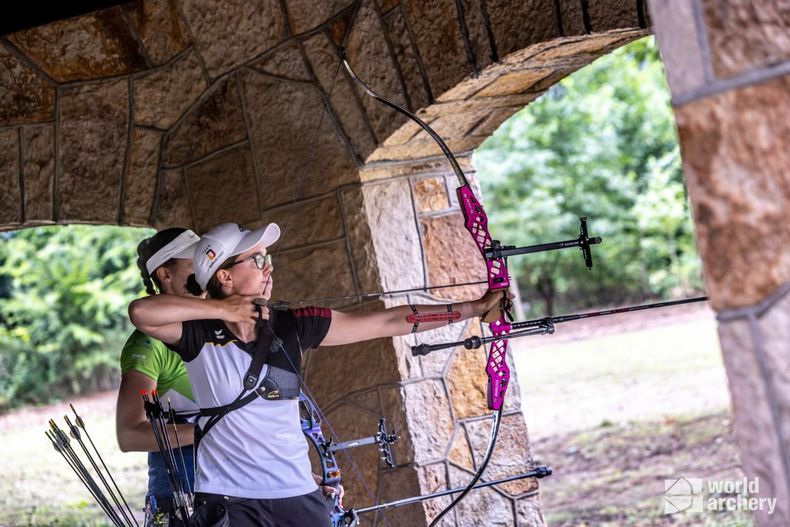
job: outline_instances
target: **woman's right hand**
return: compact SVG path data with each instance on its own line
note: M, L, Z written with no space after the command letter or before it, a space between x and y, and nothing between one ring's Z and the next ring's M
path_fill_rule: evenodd
M223 311L223 320L231 323L245 322L258 319L258 315L257 306L252 302L258 297L254 296L232 295L221 300ZM261 307L262 316L265 320L269 318L269 307Z

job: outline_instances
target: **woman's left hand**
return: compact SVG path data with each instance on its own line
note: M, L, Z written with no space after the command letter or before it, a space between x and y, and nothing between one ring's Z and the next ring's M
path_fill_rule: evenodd
M510 302L515 296L507 290L500 290L490 290L485 293L485 295L478 300L473 302L475 316L483 317L485 321L486 321L494 315L503 302ZM498 314L494 319L498 318Z
M344 494L344 487L339 484L337 489L334 487L327 485L321 485L322 479L318 474L312 473L314 479L321 489L322 493L327 497L332 496L337 492L339 492L338 504L342 507L342 501Z
M342 485L338 485L338 488L336 489L330 486L322 486L321 489L325 496L334 496L335 492L339 492L338 503L342 508L342 502L344 494L344 488Z

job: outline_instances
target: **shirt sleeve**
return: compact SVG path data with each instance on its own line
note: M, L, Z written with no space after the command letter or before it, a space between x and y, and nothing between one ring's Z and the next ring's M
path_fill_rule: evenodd
M146 375L155 381L157 381L163 368L162 360L163 356L161 352L164 344L138 331L134 331L127 340L121 353L120 364L122 374L132 371L137 371Z
M332 317L332 313L330 309L310 306L292 311L296 324L297 333L302 347L304 351L309 349L318 347L325 337L331 324Z
M182 333L181 338L177 344L173 345L168 344L167 346L181 357L184 362L189 362L197 357L206 340L205 336L208 332L206 322L201 320L195 320L191 321L186 321L182 322Z

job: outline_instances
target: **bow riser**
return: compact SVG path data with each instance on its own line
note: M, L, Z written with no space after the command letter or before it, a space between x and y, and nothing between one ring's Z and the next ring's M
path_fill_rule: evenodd
M495 258L487 257L486 252L494 246L494 242L488 230L488 218L482 206L468 185L461 185L456 191L464 219L465 228L471 235L486 264L489 289L507 289L510 284L505 258L501 257ZM510 371L507 361L508 336L511 330L511 326L505 315L504 310L500 310L500 317L488 325L493 336L501 337L490 346L486 367L488 379L487 400L488 408L492 410L498 410L502 407L510 376Z
M446 157L458 179L460 185L455 192L465 220L465 227L472 237L486 265L488 289L501 290L505 296L510 283L505 257L497 256L487 256L486 251L498 246L498 242L494 241L488 230L488 219L482 206L472 192L467 179L449 148L441 137L426 123L411 112L392 103L375 94L353 71L346 59L345 50L341 50L342 63L353 80L370 96L418 123L437 143ZM493 334L502 337L490 349L486 369L488 377L488 407L494 411L494 424L485 457L468 486L444 509L433 520L431 526L436 525L446 513L454 507L471 489L481 476L490 459L495 444L501 418L501 409L509 381L510 373L506 362L507 342L510 326L507 316L505 301L499 306L499 317L488 326Z
M301 408L301 427L304 434L315 448L321 464L322 474L322 485L338 488L341 480L341 473L336 460L332 452L326 447L330 444L325 438L321 429L322 421L319 413L313 402L302 393L300 393L299 400Z
M322 485L336 487L340 484L341 479L340 470L333 455L326 453L319 455L322 468ZM303 432L308 438L319 453L326 452L325 447L326 441L320 431L310 430L303 429Z

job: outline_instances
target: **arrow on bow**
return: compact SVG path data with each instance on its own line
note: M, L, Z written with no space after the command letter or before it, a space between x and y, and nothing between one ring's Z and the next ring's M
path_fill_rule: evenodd
M441 495L460 494L430 523L432 527L468 494L471 490L500 483L500 481L477 484L491 458L498 434L505 394L509 383L510 373L507 363L508 340L512 337L552 332L555 323L624 311L616 310L578 315L571 315L562 320L558 317L512 324L506 297L510 282L506 258L513 255L574 247L579 247L582 251L587 268L592 267L591 245L602 242L600 238L590 238L587 233L586 219L582 218L579 239L528 247L503 246L489 234L487 216L482 205L475 196L467 179L449 148L438 134L426 123L412 113L384 99L371 90L354 72L348 62L345 51L341 46L341 63L351 78L369 96L411 119L430 135L441 149L458 179L460 185L456 190L466 229L470 234L482 257L486 266L486 283L490 289L503 291L503 300L493 321L489 321L490 337L474 337L467 342L445 344L440 346L447 347L463 344L468 347L478 347L485 343L491 343L485 369L488 377L487 399L488 407L494 412L491 434L484 458L470 482L463 488L451 489L430 495L406 499L362 509L346 511L336 507L332 517L334 526L350 526L356 524L356 514L413 503ZM310 300L314 302L370 297L475 284L479 282L416 288ZM550 470L541 472L539 467L537 471L514 477L540 477L550 474ZM356 5L346 36L349 34L361 2ZM329 93L330 99L337 75L336 70ZM293 211L297 196L296 191L289 215L289 220ZM300 187L307 169L307 164L296 188ZM635 306L632 310L649 308L644 306ZM514 328L520 330L514 334L510 334ZM278 307L276 302L271 307Z
M487 216L482 205L475 196L467 179L449 148L438 134L414 114L378 96L357 77L348 63L343 46L345 42L341 45L341 60L335 73L326 100L330 100L341 65L356 83L369 95L418 123L439 145L461 184L456 191L463 215L465 227L471 236L486 265L486 283L489 289L502 291L503 299L493 320L489 322L489 330L500 339L491 344L486 369L488 377L487 399L489 408L494 411L491 435L484 459L476 473L468 485L459 491L454 489L452 493L460 492L459 496L432 521L434 525L470 492L482 475L491 457L497 438L501 420L502 408L510 377L510 372L506 360L511 316L508 310L510 306L507 296L510 280L506 260L508 255L573 247L581 247L588 266L592 265L590 245L600 242L600 238L588 238L585 223L582 219L582 232L579 239L527 248L503 247L489 234ZM298 196L298 191L313 157L309 156L295 187L293 200L283 230L284 239ZM350 33L362 2L356 2L343 40L345 41ZM326 110L325 106L312 144L317 144L319 130ZM303 387L311 398L307 385L299 373ZM419 288L414 290L439 289L445 285L428 288ZM382 292L366 296L377 296L386 293ZM331 432L331 423L325 421ZM279 244L276 257L283 244ZM371 495L363 480L361 481ZM385 515L384 522L389 524ZM410 291L401 289L401 293ZM337 297L329 300L345 298Z

